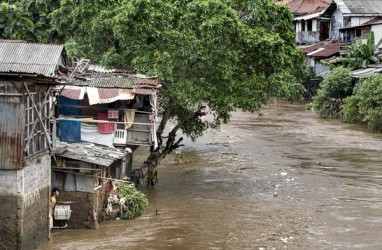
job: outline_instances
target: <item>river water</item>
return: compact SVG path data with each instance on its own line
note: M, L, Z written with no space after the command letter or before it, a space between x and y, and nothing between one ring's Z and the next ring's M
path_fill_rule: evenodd
M240 112L233 113L231 122L216 132L211 132L194 143L187 141L182 150L184 157L176 160L171 154L162 163L159 170L159 183L153 191L142 187L149 197L150 205L142 216L132 221L109 221L101 224L100 230L61 230L53 232L53 239L40 249L214 249L382 249L382 136L366 132L362 127L342 124L335 120L318 120L311 111L304 109L304 105L280 103L270 105L262 111L263 116L259 117L255 114ZM138 151L135 163L142 163L146 151Z

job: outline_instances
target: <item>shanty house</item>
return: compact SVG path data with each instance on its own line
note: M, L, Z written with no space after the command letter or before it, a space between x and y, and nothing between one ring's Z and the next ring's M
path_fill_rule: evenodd
M337 39L337 41L328 41L319 43L309 46L301 48L302 53L303 51L305 55L305 59L308 66L312 71L316 76L325 72L329 72L330 68L327 66L322 64L320 60L327 59L340 55L340 43Z
M156 134L157 94L159 86L157 79L137 74L109 72L105 72L88 73L96 67L89 67L91 70L76 76L76 79L60 87L57 91L59 98L57 113L57 119L60 125L59 137L61 141L72 142L86 141L104 145L120 147L124 148L127 147L134 148L138 146L157 146Z
M330 35L330 18L320 16L326 9L331 4L332 0L294 0L281 3L281 4L288 6L291 10L294 16L294 20L293 22L296 40L297 44L312 44L329 39Z
M50 44L36 44L17 41L0 41L0 189L0 249L28 249L35 248L41 243L47 240L49 235L49 219L48 221L50 195L51 155L54 146L51 140L52 99L50 90L65 73L66 69L65 51L63 46Z
M372 23L375 23L374 32L376 35L380 35L381 28L376 24L380 22L380 17L382 17L382 1L364 0L333 0L331 4L324 12L321 16L324 18L331 18L332 23L334 24L332 32L332 36L341 42L340 46L342 48L351 44L354 38L358 38L364 40L366 40L371 30Z
M58 141L55 150L56 161L52 167L52 186L61 189L60 200L61 204L70 205L71 212L71 216L67 224L69 228L90 228L95 229L98 225L98 218L102 211L106 200L109 195L107 185L109 179L119 178L121 166L125 161L126 155L129 153L124 150L109 147L86 142L68 143Z
M139 146L156 146L156 96L159 86L158 79L130 73L123 70L108 70L101 66L89 65L87 59L78 62L69 79L54 90L57 103L55 107L55 121L58 126L53 138L57 138L57 147L55 151L56 160L52 170L52 186L62 189L60 201L71 205L72 214L67 227L74 228L96 228L98 224L98 217L101 213L105 198L109 196L108 189L108 181L115 179L120 179L131 174L132 160L132 151Z

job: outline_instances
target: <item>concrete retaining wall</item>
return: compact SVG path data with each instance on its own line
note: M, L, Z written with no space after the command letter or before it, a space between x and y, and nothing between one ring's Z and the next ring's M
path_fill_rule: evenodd
M49 232L49 222L48 218L49 212L50 188L50 157L47 153L29 160L25 163L25 167L21 170L0 170L0 249L34 249L40 244L48 240Z

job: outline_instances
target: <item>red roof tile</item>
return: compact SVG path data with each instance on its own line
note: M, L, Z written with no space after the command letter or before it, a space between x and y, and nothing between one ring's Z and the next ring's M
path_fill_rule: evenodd
M325 10L331 4L332 0L294 0L290 2L286 4L286 5L290 7L291 11L295 14L300 15L316 13Z

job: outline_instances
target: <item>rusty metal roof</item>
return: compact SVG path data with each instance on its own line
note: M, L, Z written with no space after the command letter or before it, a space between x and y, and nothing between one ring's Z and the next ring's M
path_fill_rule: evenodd
M103 74L79 76L76 78L83 77L83 80L76 80L68 83L68 85L79 86L85 86L99 88L113 88L124 89L147 88L159 88L159 83L158 78L154 77L149 77L142 75L138 74L120 75L112 73L107 74Z
M324 10L329 7L332 1L333 0L293 0L285 3L291 10L295 15L303 15L315 13L320 12Z
M134 86L133 79L129 77L96 77L88 81L88 85L89 87L108 88L133 88Z
M64 48L62 45L27 43L18 42L0 41L0 72L5 73L13 73L36 74L48 77L54 77L56 74L56 69Z
M339 50L340 46L339 45L339 41L328 41L330 42L325 42L313 45L314 46L304 47L306 48L301 48L302 51L309 56L313 57L322 58L327 58L339 54Z

